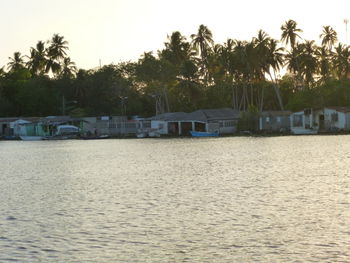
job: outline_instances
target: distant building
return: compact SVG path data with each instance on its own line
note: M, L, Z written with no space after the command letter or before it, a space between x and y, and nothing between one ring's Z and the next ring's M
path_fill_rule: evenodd
M151 121L140 118L134 119L129 121L126 116L100 116L98 117L85 117L81 118L83 122L82 125L82 129L84 133L89 133L99 135L119 136L130 135L135 135L139 129L151 129Z
M317 112L317 114L315 117L315 122L318 124L320 132L325 132L346 131L350 131L350 107L343 107L338 106L334 107L326 107L323 109Z
M239 117L239 111L234 110L229 108L224 108L222 109L204 109L195 111L190 113L178 112L166 113L154 116L155 117L150 118L151 122L151 128L155 130L156 129L160 134L169 135L189 135L190 131L219 132L219 134L228 134L233 133L237 131L237 125Z
M305 110L297 112L292 113L290 118L291 132L294 134L317 134L319 129L319 126L317 121L318 117L322 111L321 109L305 109Z
M259 129L260 131L271 132L285 132L290 131L291 126L290 117L292 113L291 111L265 111L260 113L259 120Z

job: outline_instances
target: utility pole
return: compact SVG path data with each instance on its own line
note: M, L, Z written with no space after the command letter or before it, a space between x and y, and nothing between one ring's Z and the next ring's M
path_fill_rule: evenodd
M345 28L346 36L346 45L348 45L348 27L347 27L349 20L348 19L344 19Z

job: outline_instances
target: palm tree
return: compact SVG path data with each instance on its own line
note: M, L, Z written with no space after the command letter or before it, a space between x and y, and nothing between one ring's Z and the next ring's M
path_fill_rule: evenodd
M212 33L207 27L202 24L199 28L197 34L193 34L191 35L192 41L192 45L197 51L197 53L199 53L201 57L201 70L205 78L209 77L208 76L207 70L208 64L208 50L209 52L212 46L213 46L214 42L212 38Z
M271 39L270 38L266 46L267 48L267 68L265 68L265 72L269 75L273 85L278 101L281 110L284 110L282 99L280 94L280 90L279 90L276 76L276 72L280 70L283 65L284 61L284 53L283 55L284 48L280 47L278 47L278 43L277 40ZM274 74L274 78L273 79L271 72L271 68Z
M210 49L214 42L212 38L212 33L207 27L202 24L199 28L197 34L192 34L191 36L192 40L192 44L195 49L199 52L201 56L203 61L206 59L206 56L209 49Z
M65 57L63 60L62 66L62 70L60 74L63 78L73 78L77 71L77 69L74 62L73 63L69 57Z
M349 76L350 72L350 47L348 46L343 45L339 43L337 47L335 48L335 52L333 58L333 67L336 75L338 79L345 78Z
M177 31L173 32L171 36L168 36L168 40L165 44L166 49L161 52L160 55L161 56L165 58L177 66L181 66L182 63L187 59L189 59L192 54L191 48L189 43L187 42L185 37L181 35L181 33Z
M322 38L322 46L327 46L330 51L334 45L337 41L338 40L337 36L337 32L330 26L325 26L324 25L323 30L322 35L321 33L319 37Z
M51 58L55 60L59 60L64 58L67 54L66 55L66 50L68 50L67 44L69 43L65 40L64 41L64 37L57 34L54 34L50 42L50 45L48 49L48 53L47 55Z
M258 58L258 62L260 66L258 69L259 70L261 79L265 78L264 77L264 73L266 73L268 68L269 68L268 57L269 54L268 45L271 39L263 30L259 30L258 35L258 36L253 38L253 42L257 51Z
M4 67L1 67L0 70L0 77L2 77L6 74L5 73Z
M270 38L267 33L262 30L259 30L258 32L258 36L253 38L254 43L258 46L265 46L266 44L270 39Z
M317 72L318 62L316 56L316 52L317 48L315 44L315 41L311 40L313 41L305 41L305 43L301 44L300 44L303 51L302 52L300 62L300 70L305 82L308 86L312 83L314 82L314 76Z
M294 48L297 42L297 38L301 38L298 34L299 32L303 32L301 29L297 28L297 23L293 20L287 20L284 25L281 26L282 33L281 40L287 44L290 43L291 49L295 49Z
M38 75L42 74L45 72L46 62L47 64L45 45L43 41L39 41L36 46L36 48L31 47L30 52L30 57L26 56L30 59L29 60L26 64L28 68L33 74Z
M294 74L296 74L295 80L296 86L301 85L301 83L300 69L298 58L298 54L300 50L296 51L295 50L295 49L297 45L297 39L301 37L297 34L303 32L301 29L297 28L297 23L293 20L289 20L284 23L286 24L281 26L282 33L281 37L281 41L286 43L286 45L290 44L291 49L291 53L287 54L287 58L289 59L289 65L292 66Z
M320 47L318 47L316 51L316 55L318 60L318 73L319 73L321 77L321 81L325 81L330 77L331 67L331 63L330 58L332 53L324 46Z
M208 72L210 79L213 79L214 83L217 84L220 82L222 82L225 77L225 67L226 63L225 59L226 59L225 47L219 44L216 44L213 48L211 52L210 51L207 58L208 62Z
M66 57L66 50L68 50L67 46L68 42L64 40L64 37L57 34L54 34L50 42L49 41L50 45L47 50L47 55L48 59L46 65L46 72L48 72L51 70L52 73L56 74L60 72L61 68L61 64L62 60Z
M13 56L13 58L9 57L10 62L7 65L8 69L11 71L16 71L20 69L24 68L24 62L23 57L20 52L15 52Z

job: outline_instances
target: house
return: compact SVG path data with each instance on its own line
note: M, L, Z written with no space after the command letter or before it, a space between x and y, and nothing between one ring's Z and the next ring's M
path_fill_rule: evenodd
M81 126L82 120L76 118L72 118L68 116L50 116L41 118L34 117L22 119L19 119L13 122L11 127L13 130L13 135L18 137L21 136L36 136L45 137L52 136L56 134L59 126L64 125L73 125L79 127Z
M11 124L21 118L15 117L11 117L13 118L0 118L0 136L13 136L13 124Z
M126 116L99 116L97 117L87 117L81 118L82 122L81 128L84 133L89 133L93 134L115 136L128 135L132 135L137 133L138 129L150 128L151 125L150 120L145 120L141 118L137 119L128 120Z
M283 132L290 131L291 126L290 117L292 113L291 111L265 111L260 113L259 120L259 129L260 131L273 132Z
M317 120L318 120L321 113L322 113L322 109L304 109L303 111L295 112L290 115L290 128L292 133L295 134L317 134L319 129L319 124Z
M334 107L326 107L320 112L319 113L316 119L316 123L317 122L319 126L319 130L322 132L346 131L350 131L350 107L345 107L338 106Z
M199 110L206 118L207 128L206 132L214 132L218 129L219 130L219 134L231 134L236 132L237 131L237 127L238 121L240 117L240 111L229 108L223 108L221 109L213 109Z
M12 117L10 118L0 118L0 136L3 136L8 138L12 138L16 137L19 130L20 125L24 124L29 123L35 122L41 118L35 117Z
M149 127L153 130L157 130L158 133L162 135L181 135L181 123L186 120L188 114L183 112L171 112L169 113L165 113L157 115L151 118L150 119L151 123L151 127Z
M222 109L205 109L199 110L189 113L180 112L166 113L155 116L151 118L151 128L156 129L160 134L175 135L189 135L191 131L196 131L213 132L217 131L221 134L228 134L233 133L237 131L237 125L239 117L239 111L228 108L224 108Z

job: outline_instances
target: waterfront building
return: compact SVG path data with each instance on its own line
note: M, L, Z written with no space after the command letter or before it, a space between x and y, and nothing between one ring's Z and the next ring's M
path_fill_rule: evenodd
M221 109L203 109L199 110L189 113L180 112L176 112L160 114L150 118L151 122L151 129L157 129L160 134L167 135L183 136L190 135L190 131L211 132L217 132L220 134L231 134L237 132L237 126L240 115L239 116L239 111L228 108Z
M259 118L259 129L260 131L269 132L289 132L291 127L290 117L292 113L291 111L265 111L260 113Z

